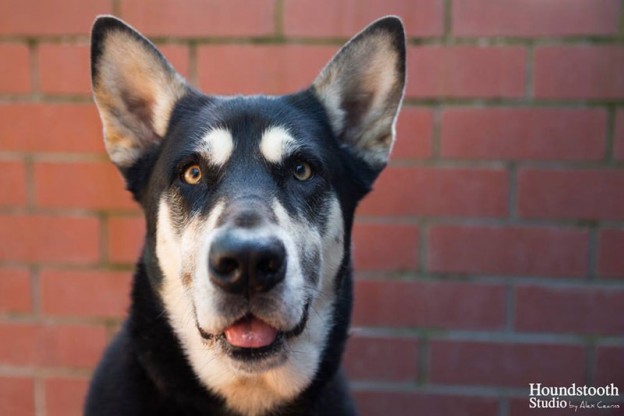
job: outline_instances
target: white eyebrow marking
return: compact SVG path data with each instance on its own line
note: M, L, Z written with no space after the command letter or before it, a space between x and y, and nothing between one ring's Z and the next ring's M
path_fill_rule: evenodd
M261 152L267 161L274 163L278 163L282 161L285 156L291 151L295 141L291 134L284 127L278 126L274 126L269 128L263 133L260 145Z
M207 159L214 165L221 166L227 162L231 155L233 150L234 144L233 138L231 133L228 129L220 128L210 129L202 138L205 148L203 151Z

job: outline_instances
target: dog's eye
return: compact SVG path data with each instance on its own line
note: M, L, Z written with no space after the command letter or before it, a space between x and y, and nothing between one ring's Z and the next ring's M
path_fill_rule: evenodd
M293 169L293 173L296 179L300 181L307 181L313 176L313 172L311 166L307 163L299 161L295 164Z
M202 177L202 173L200 168L198 165L194 164L186 168L183 175L183 180L187 183L193 185L195 185L199 183Z

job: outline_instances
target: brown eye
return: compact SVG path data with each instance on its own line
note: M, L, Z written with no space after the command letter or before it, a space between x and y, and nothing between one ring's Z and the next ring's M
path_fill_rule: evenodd
M308 163L302 162L297 162L294 167L293 172L294 175L297 180L301 181L305 181L309 180L312 176L313 174L312 169Z
M200 167L195 164L190 166L184 171L183 178L186 183L193 185L195 185L199 183L202 177L202 173Z

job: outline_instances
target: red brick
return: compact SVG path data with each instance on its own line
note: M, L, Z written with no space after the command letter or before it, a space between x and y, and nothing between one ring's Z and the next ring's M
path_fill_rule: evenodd
M284 2L284 33L289 36L314 37L350 37L381 16L393 14L402 17L408 36L434 36L443 34L444 9L443 0L414 0L410 1L396 0L342 0L338 1L324 0L299 0Z
M34 381L29 378L16 378L0 377L0 414L10 416L31 416L35 414L34 395Z
M2 323L0 326L0 337L3 341L0 345L0 364L19 365L25 366L30 365L39 365L42 361L39 355L39 348L38 343L39 339L40 328L32 324L12 324Z
M447 226L432 226L428 235L427 266L429 271L440 273L482 274L493 275L524 275L581 277L587 273L588 265L587 257L588 243L588 232L579 230L543 227Z
M143 217L112 217L109 219L108 232L108 251L110 261L117 263L135 263L138 257L145 237L145 222Z
M599 232L599 241L598 245L599 249L598 260L598 272L600 276L611 277L624 278L624 230L606 229Z
M431 110L421 108L407 107L403 107L400 113L397 124L397 138L392 152L391 159L421 159L430 157L432 153L433 127L433 114Z
M42 44L39 48L39 59L41 91L50 94L91 94L89 45L49 44ZM188 48L175 45L158 46L161 51L172 63L176 69L184 76L188 76Z
M442 157L461 159L507 159L568 160L599 160L605 156L607 116L604 110L580 109L527 109L507 108L487 109L463 108L445 110L442 115L441 152Z
M407 338L386 338L357 336L349 338L345 356L345 367L350 380L369 380L403 382L416 381L418 369L418 340Z
M39 55L40 86L42 93L53 94L87 94L91 92L90 75L90 53L88 45L52 44L41 44L38 51Z
M93 263L99 259L99 221L94 218L71 217L36 215L0 215L0 222L0 260L11 261L63 263Z
M30 62L29 51L27 45L17 44L0 44L0 73L3 75L0 78L0 93L8 94L28 93L31 89L31 83ZM0 3L0 9L3 7ZM0 15L0 21L3 19ZM0 32L2 26L0 23Z
M91 368L97 363L107 342L106 335L106 329L102 327L79 325L61 325L55 326L27 324L13 324L5 323L0 325L0 337L3 341L0 345L0 364L24 366L69 367Z
M485 47L463 46L444 47L440 46L411 47L408 51L408 81L406 89L406 95L411 97L424 98L430 97L434 98L443 97L461 98L480 97L486 98L503 97L520 97L524 95L525 77L525 67L526 51L520 47Z
M104 153L102 134L102 127L95 106L91 104L8 104L0 106L0 120L11 120L11 123L0 123L0 148L6 151L79 152L87 152Z
M396 225L356 224L353 232L355 267L359 270L405 270L416 269L418 265L418 228L408 225Z
M551 1L532 0L516 2L496 2L488 0L462 0L453 4L452 15L452 31L455 36L527 36L531 37L544 36L597 35L618 34L620 6L619 0L559 0Z
M182 2L175 0L152 0L148 3L141 0L122 0L120 14L145 34L150 35L160 35L191 37L220 36L256 36L273 34L274 28L275 1L270 0L258 0L251 2L244 0L230 0L226 2L195 0L186 0Z
M0 189L7 191L0 193L0 206L24 206L26 203L26 175L24 163L20 161L0 161L0 171L3 173L0 176Z
M102 353L108 342L106 329L103 327L79 325L71 326L41 327L38 338L38 347L40 360L40 364L44 366L66 366L88 368L92 368L98 363Z
M624 111L621 110L616 113L615 121L614 142L614 149L613 151L615 159L620 161L624 160Z
M538 169L524 169L518 173L518 210L520 215L527 218L584 219L620 220L624 218L624 172L617 170L560 170Z
M442 384L520 387L527 387L529 383L538 381L546 385L569 385L574 382L582 383L584 379L584 348L580 346L547 344L522 344L435 340L430 343L430 357L429 366L430 382Z
M126 191L122 176L110 162L74 163L62 163L42 162L35 164L35 173L36 191L35 196L36 204L40 206L69 208L74 207L96 209L135 209L137 206L130 193Z
M596 352L596 359L594 372L595 376L594 383L595 386L604 386L613 383L621 389L624 387L624 347L618 346L598 345Z
M173 66L175 70L185 77L187 77L190 75L189 66L189 52L188 47L180 45L172 44L166 44L162 45L156 45L161 52Z
M377 280L356 281L355 291L354 320L355 326L424 327L468 329L500 329L504 324L505 287L499 285L479 284L459 282L440 282Z
M37 35L85 34L89 32L94 17L99 14L111 14L111 2L107 0L92 0L88 1L78 0L53 0L49 1L31 0L3 0L0 4L0 34L26 35L30 36Z
M283 94L306 88L310 85L324 66L331 58L336 51L336 47L324 46L280 45L217 45L199 47L197 60L200 88L210 94Z
M32 301L30 275L27 269L23 268L12 267L10 268L0 268L0 313L9 312L30 312L32 309Z
M478 397L456 396L407 392L377 391L355 391L355 397L361 416L400 415L416 414L425 415L466 416L498 416L498 402L497 398Z
M396 215L445 216L500 217L507 215L508 203L508 175L503 169L432 168L428 167L406 168L386 168L375 185L375 191L365 200L357 212L362 215Z
M118 318L124 316L129 306L131 279L131 272L85 271L71 271L47 270L41 273L41 283L42 309L45 314L52 315L66 315L96 317Z
M45 392L46 416L79 416L83 415L83 407L89 383L87 379L77 379L51 378L45 380Z
M522 286L516 288L515 299L516 308L515 325L517 330L532 332L563 332L619 335L624 333L624 290L615 288L575 287L558 287Z
M540 98L567 99L616 99L624 97L624 48L617 46L557 46L538 48L535 52L535 97Z

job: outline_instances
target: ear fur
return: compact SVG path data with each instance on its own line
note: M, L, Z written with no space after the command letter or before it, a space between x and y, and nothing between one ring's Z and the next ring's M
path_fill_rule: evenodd
M121 169L128 168L150 147L161 140L165 136L173 108L177 102L189 89L186 82L173 68L152 43L124 22L112 16L101 16L96 19L92 30L91 45L91 65L93 94L104 128L105 145L112 161Z
M338 52L322 71L312 85L312 89L327 111L334 134L358 156L375 169L381 169L387 162L394 141L396 120L403 96L405 83L406 57L405 35L402 22L398 17L388 16L374 22L353 38Z

